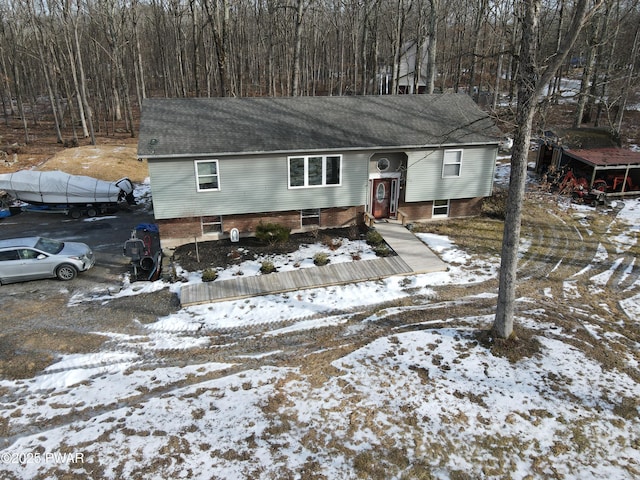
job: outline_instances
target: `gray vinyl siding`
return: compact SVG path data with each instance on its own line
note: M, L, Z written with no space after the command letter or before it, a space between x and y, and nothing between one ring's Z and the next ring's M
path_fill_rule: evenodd
M497 151L497 146L488 146L484 147L458 147L446 148L453 150L463 150L460 177L450 178L443 178L442 172L444 149L415 152L408 152L406 189L405 190L405 201L411 202L482 197L491 196Z
M218 160L219 191L197 192L194 159L150 159L148 163L155 217L161 219L215 215L224 215L305 209L356 206L365 204L368 173L368 154L343 154L341 169L341 185L293 189L288 188L288 156L236 157L206 158L212 160Z

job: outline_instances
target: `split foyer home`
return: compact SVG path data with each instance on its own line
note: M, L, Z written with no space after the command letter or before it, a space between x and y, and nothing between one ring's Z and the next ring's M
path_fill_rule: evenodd
M297 231L315 228L339 227L390 219L405 223L431 219L477 214L482 198L491 195L496 157L501 134L490 118L467 95L422 95L319 97L146 99L143 104L137 157L148 161L154 211L163 247L172 247L189 242L227 238L234 228L242 235L251 235L260 222L275 222Z

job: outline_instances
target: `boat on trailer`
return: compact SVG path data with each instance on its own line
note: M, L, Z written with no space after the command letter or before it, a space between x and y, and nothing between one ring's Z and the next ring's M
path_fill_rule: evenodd
M90 217L118 209L121 204L126 203L130 205L135 203L133 192L134 188L132 182L127 178L122 178L114 182L110 182L86 176L73 175L59 171L45 171L24 170L7 174L0 174L0 188L16 200L28 204L25 210L49 211L66 213L74 218L78 218L84 213Z

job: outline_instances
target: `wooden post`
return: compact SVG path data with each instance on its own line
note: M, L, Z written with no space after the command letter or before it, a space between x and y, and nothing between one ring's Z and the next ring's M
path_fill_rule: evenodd
M627 184L630 167L630 164L628 164L626 169L623 181L621 193L625 194L626 184Z

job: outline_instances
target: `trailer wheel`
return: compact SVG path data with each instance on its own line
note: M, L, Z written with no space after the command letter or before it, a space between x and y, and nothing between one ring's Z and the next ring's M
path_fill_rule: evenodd
M74 207L69 210L68 214L71 218L75 219L79 219L81 217L82 213L82 211L78 208Z
M94 217L96 216L98 212L97 212L96 208L92 207L89 207L86 211L87 216L90 217Z

